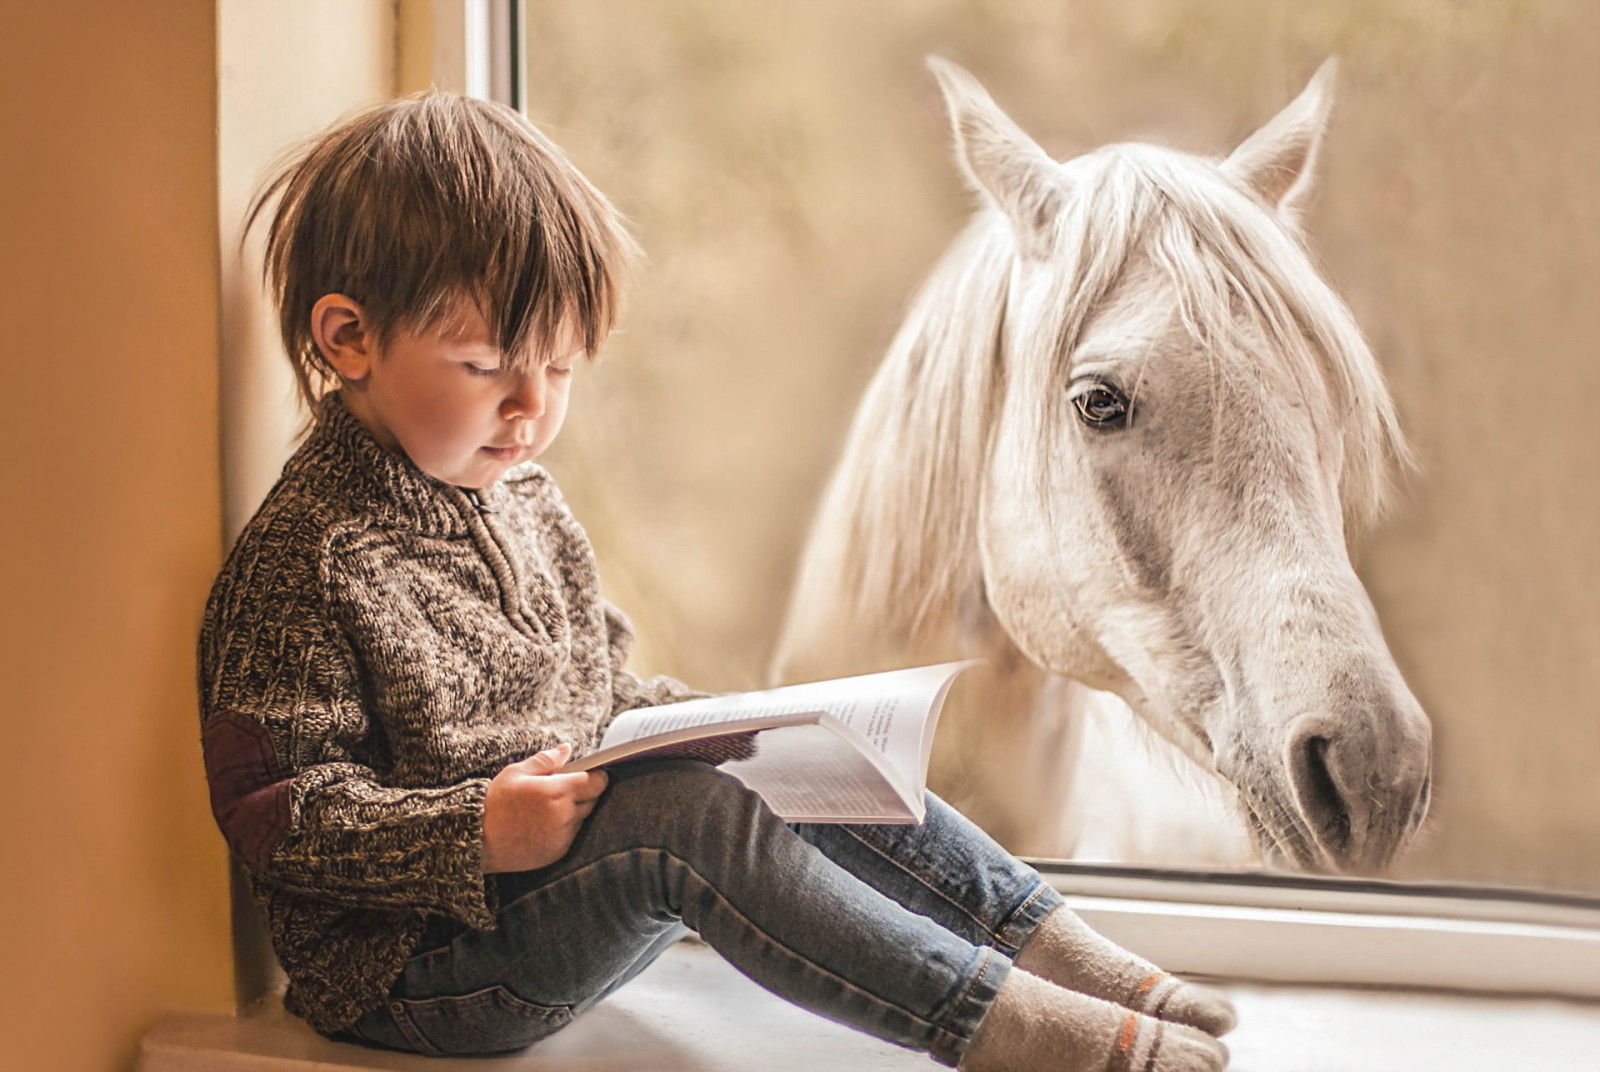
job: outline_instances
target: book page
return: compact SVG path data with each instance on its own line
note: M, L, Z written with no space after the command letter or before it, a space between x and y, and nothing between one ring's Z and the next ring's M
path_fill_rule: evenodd
M641 739L682 729L713 726L724 722L764 720L777 724L792 716L815 715L819 709L796 704L746 703L735 704L717 703L734 697L719 697L711 699L629 710L616 718L603 736L599 748L607 749ZM741 699L759 694L735 694Z
M816 706L857 731L884 756L908 786L921 786L925 780L927 759L932 746L929 718L958 672L972 663L965 662L922 667L825 682L797 687L808 689Z
M720 768L759 794L778 817L793 822L914 822L922 819L922 808L910 809L869 758L834 729L821 724L774 728L761 733L757 757L724 763Z
M600 744L604 748L675 729L750 718L771 718L779 722L783 717L825 712L856 731L891 764L907 786L920 786L925 779L927 758L932 743L927 718L959 671L972 664L963 661L711 698L625 712L612 723Z
M588 770L640 756L671 755L702 757L715 753L729 758L754 751L759 733L776 727L818 722L827 717L820 712L803 712L792 714L765 714L754 717L728 717L721 713L714 714L677 711L675 705L646 710L646 717L629 720L621 733L613 734L608 730L599 748L567 763L561 769L566 772Z

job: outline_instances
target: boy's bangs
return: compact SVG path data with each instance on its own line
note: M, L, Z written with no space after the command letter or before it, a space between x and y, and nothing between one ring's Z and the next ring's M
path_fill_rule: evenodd
M311 308L325 294L342 293L360 303L377 337L387 341L397 329L460 331L463 302L477 309L506 362L518 370L550 361L557 346L580 345L591 359L615 323L623 278L639 254L615 210L556 147L519 113L488 102L435 93L382 105L339 125L288 163L257 200L252 217L275 195L279 200L268 231L266 276L278 300L282 335L308 403L338 379L309 334Z
M397 226L399 234L409 230L418 243L398 259L421 270L418 277L404 281L398 289L417 295L412 306L420 315L408 318L404 309L395 310L397 319L446 328L464 299L477 310L508 365L519 370L549 362L557 346L579 344L592 359L616 320L620 274L637 252L611 207L556 148L517 115L514 122L495 112L470 111L459 129L438 131L435 138L449 150L434 168L425 167L415 179L431 189L413 191L414 201L431 202L417 215L435 224L416 229Z
M543 365L562 355L556 350L578 344L592 360L616 321L618 282L605 266L607 260L616 260L620 251L612 250L609 258L585 242L565 242L547 231L517 236L507 243L506 257L497 257L484 277L473 287L476 302L506 362L519 371Z

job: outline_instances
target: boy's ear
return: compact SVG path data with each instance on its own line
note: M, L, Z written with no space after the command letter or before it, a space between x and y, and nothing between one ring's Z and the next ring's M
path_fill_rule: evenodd
M377 355L376 339L371 330L361 305L343 294L326 294L314 304L311 315L312 336L321 353L342 379L356 383L366 378Z

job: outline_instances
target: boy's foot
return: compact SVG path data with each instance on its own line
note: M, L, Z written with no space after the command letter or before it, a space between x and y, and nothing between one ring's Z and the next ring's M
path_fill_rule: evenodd
M1068 990L1014 967L1008 974L992 1006L981 1021L958 1067L965 1072L1222 1072L1228 1061L1228 1049L1212 1036L1182 1024L1167 1023L1087 995Z
M1064 905L1051 912L1019 951L1014 964L1061 987L1098 997L1162 1020L1189 1025L1218 1038L1233 1028L1237 1018L1231 1002L1217 990L1179 980L1099 935Z

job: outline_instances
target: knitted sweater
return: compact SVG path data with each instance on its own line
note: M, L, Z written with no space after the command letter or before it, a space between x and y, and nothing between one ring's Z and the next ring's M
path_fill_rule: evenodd
M490 778L505 765L562 742L581 755L621 710L699 696L667 677L643 683L622 669L632 640L627 620L600 598L592 549L549 476L536 465L519 466L493 487L472 494L437 481L378 445L334 393L323 401L319 421L235 545L211 591L199 644L202 739L213 812L230 847L246 868L280 963L290 979L285 1005L324 1034L342 1029L382 1002L433 915L482 929L495 927L494 891L480 870L483 805Z

